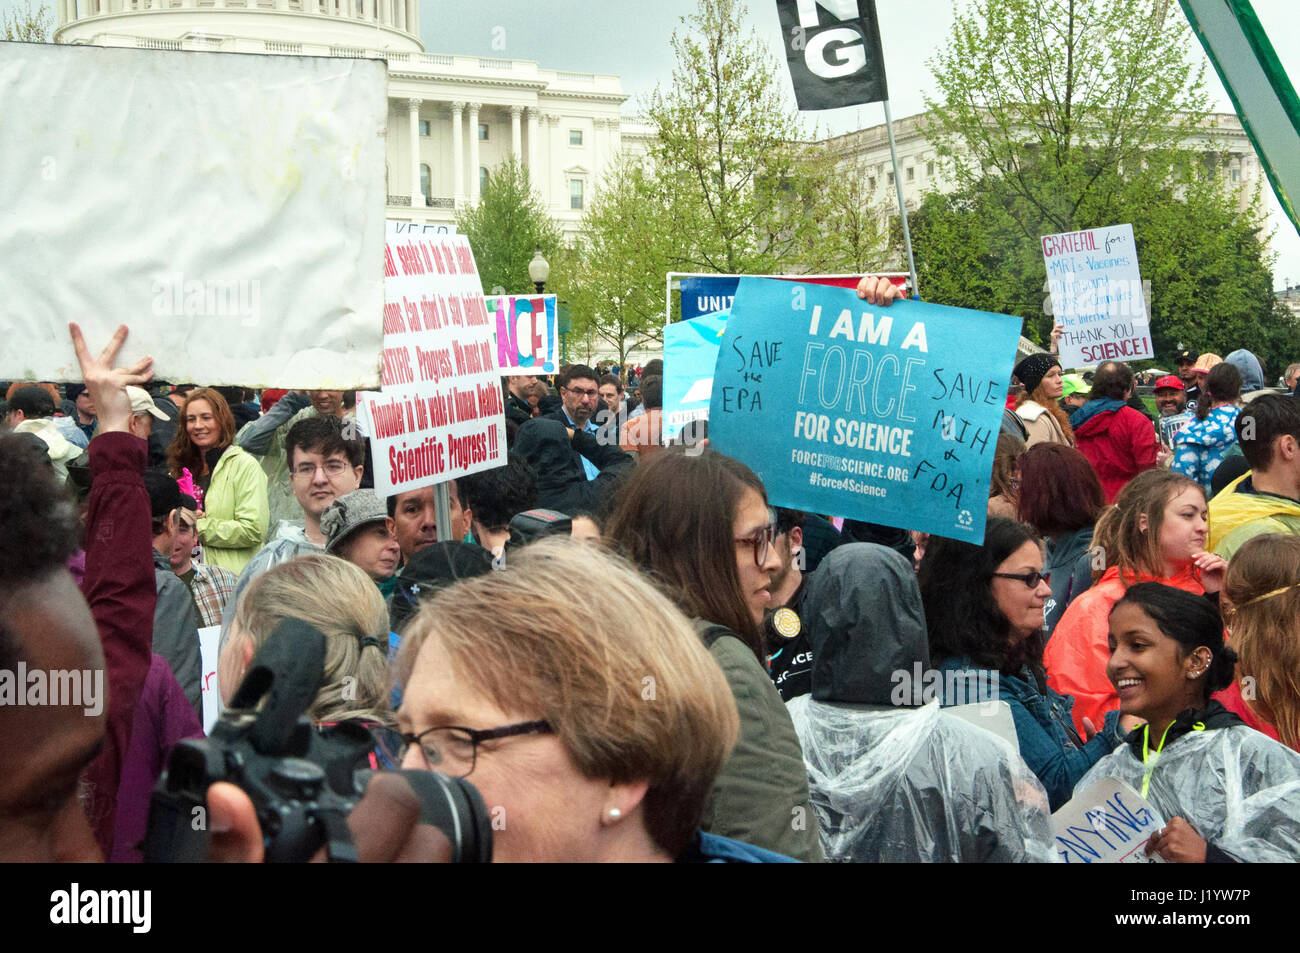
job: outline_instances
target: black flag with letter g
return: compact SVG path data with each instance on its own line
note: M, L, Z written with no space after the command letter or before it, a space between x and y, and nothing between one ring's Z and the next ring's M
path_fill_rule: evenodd
M886 100L888 95L880 33L874 0L776 0L783 33L787 59L799 110L822 110Z

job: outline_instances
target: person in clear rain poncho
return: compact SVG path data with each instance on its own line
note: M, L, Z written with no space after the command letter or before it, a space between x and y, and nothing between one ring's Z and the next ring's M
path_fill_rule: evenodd
M1236 654L1224 645L1220 615L1206 598L1156 583L1143 583L1131 587L1110 613L1108 676L1118 691L1123 713L1141 716L1147 723L1130 732L1125 743L1097 763L1075 786L1079 791L1104 778L1119 778L1141 793L1160 813L1167 823L1149 842L1147 851L1174 862L1294 862L1300 859L1300 754L1245 724L1209 696L1232 682Z
M804 619L813 650L812 693L792 700L788 706L802 745L823 848L828 860L866 862L1051 861L1052 837L1046 792L1009 742L940 709L938 700L926 700L914 678L930 666L926 628L917 582L907 560L887 547L871 544L851 544L834 549L811 578Z

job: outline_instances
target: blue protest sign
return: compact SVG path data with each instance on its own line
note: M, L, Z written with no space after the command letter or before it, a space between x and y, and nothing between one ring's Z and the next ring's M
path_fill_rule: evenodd
M709 435L712 447L749 465L763 480L773 504L936 534L977 543L982 543L993 455L1020 331L1019 318L904 300L885 307L870 307L851 290L746 277L740 283L722 341L712 387Z
M681 277L680 282L680 304L682 321L691 320L701 315L728 310L740 279L734 275Z
M723 311L668 325L664 330L664 371L662 417L663 441L668 442L690 421L708 418L713 379L719 348L729 312Z

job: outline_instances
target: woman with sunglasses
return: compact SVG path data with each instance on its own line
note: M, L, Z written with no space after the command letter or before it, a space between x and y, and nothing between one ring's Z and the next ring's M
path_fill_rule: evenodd
M1042 667L1044 605L1052 592L1043 574L1043 554L1033 528L997 516L987 521L983 546L933 537L918 572L932 659L943 673L943 704L956 705L995 700L1007 701L1014 722L1021 756L1046 789L1052 811L1067 803L1079 778L1119 742L1119 713L1109 714L1100 732L1082 739L1071 724L1072 700L1053 691L1048 685Z
M1118 693L1123 712L1146 722L1078 782L1081 789L1104 778L1118 778L1150 801L1167 823L1148 841L1146 852L1174 862L1295 862L1300 859L1300 754L1254 730L1210 696L1232 682L1236 654L1224 645L1222 619L1212 603L1203 597L1154 582L1132 585L1109 613L1107 676Z
M1156 581L1198 595L1220 591L1227 562L1204 549L1208 533L1206 496L1198 482L1176 473L1156 468L1138 474L1120 491L1106 546L1094 549L1095 556L1104 557L1107 567L1095 584L1072 601L1057 625L1042 657L1051 686L1058 692L1075 697L1074 724L1082 735L1119 707L1119 697L1106 675L1108 615L1130 585L1142 582Z
M762 482L747 466L716 452L674 446L641 462L620 493L619 501L606 526L605 538L653 579L695 623L697 631L729 683L740 715L740 737L714 788L703 829L802 860L821 860L817 826L812 814L802 752L791 719L767 671L762 622L771 602L769 587L781 563L773 545L775 523Z

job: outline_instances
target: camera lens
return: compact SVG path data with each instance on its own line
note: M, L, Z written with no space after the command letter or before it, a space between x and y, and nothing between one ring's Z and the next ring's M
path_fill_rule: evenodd
M397 772L407 779L421 803L420 823L437 827L452 844L452 863L489 863L492 858L491 818L481 795L467 780L451 778L441 773L418 770L402 770ZM378 772L358 771L356 777L358 793L363 791L371 776Z

